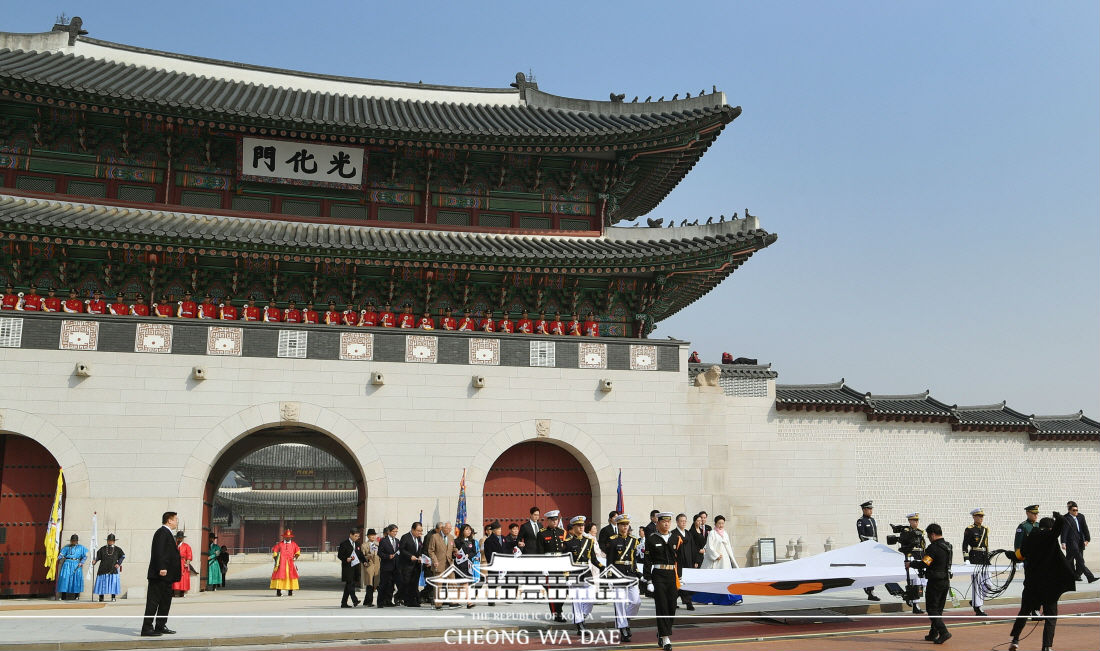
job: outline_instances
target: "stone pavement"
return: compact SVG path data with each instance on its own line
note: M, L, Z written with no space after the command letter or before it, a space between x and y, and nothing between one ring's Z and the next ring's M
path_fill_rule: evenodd
M331 572L331 564L302 563L304 589L280 598L266 588L267 565L229 574L229 588L214 592L196 593L174 600L168 625L179 633L159 638L143 638L138 635L145 600L120 600L114 603L89 602L87 595L77 603L42 600L0 600L0 638L3 648L14 651L185 648L340 641L363 643L402 639L440 637L448 629L521 627L531 629L566 626L549 622L547 606L506 604L437 610L431 607L382 609L372 608L342 609L338 607L342 586ZM741 606L698 606L694 612L681 610L676 614L696 623L728 621L736 615L811 620L837 616L903 612L903 604L878 589L882 602L868 602L862 590L838 591L803 597L748 597ZM596 605L594 626L612 626L613 616L611 605ZM1095 600L1100 610L1100 594L1082 582L1069 598ZM653 610L652 601L644 598L636 626L652 624ZM1016 580L998 604L1017 604L1023 581ZM965 615L971 612L964 601L954 614ZM970 586L967 579L955 584L960 591Z

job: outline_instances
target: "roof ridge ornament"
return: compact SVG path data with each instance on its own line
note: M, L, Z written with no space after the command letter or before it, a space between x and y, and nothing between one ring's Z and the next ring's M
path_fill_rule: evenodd
M88 31L81 28L83 23L81 17L75 16L66 22L67 18L63 12L56 20L57 20L51 31L67 32L69 36L68 41L68 46L73 46L78 36L87 35Z
M522 72L517 72L515 76L515 82L511 83L510 86L518 89L521 99L526 100L526 89L530 88L538 91L538 85L532 72L530 79Z

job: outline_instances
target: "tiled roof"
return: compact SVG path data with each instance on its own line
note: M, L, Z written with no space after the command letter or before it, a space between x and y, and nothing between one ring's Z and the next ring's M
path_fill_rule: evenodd
M346 467L335 457L326 451L309 445L297 444L276 444L255 451L247 455L235 464L235 468L247 468L251 467L288 469L303 468L326 468L341 469Z
M930 397L929 390L919 394L885 395L868 394L867 399L872 408L869 417L876 420L903 420L938 421L947 422L952 419L951 407Z
M719 366L723 377L744 377L771 379L778 377L778 373L771 369L771 364L724 364L690 363L688 369L689 379L694 379L695 376L706 371L712 366Z
M1100 441L1100 422L1084 416L1082 411L1072 414L1066 415L1032 416L1032 422L1037 430L1032 438L1038 440L1079 440Z
M356 135L368 132L385 137L432 137L482 136L553 142L588 137L627 137L635 140L671 128L723 125L735 119L741 110L724 104L724 94L714 94L681 102L628 103L584 102L585 110L538 106L527 102L501 103L476 102L478 90L484 95L489 89L467 89L476 92L450 93L442 86L435 94L441 101L352 94L325 92L314 88L290 87L247 82L231 76L241 68L279 73L293 84L295 77L316 78L320 76L215 61L228 74L215 77L181 72L176 69L179 56L155 52L158 68L74 53L82 51L79 42L73 52L0 48L0 78L46 88L55 88L113 104L146 105L152 110L212 112L231 119L279 121L307 126L348 128ZM365 95L383 81L328 77L332 85L365 85ZM113 49L126 47L87 38L82 41ZM563 97L546 104L569 105ZM474 102L445 101L449 96Z
M962 406L953 407L952 412L955 418L951 428L958 431L1029 431L1033 429L1030 417L1007 407L1003 401L992 405Z
M254 490L250 488L220 488L215 495L215 500L231 508L247 506L252 507L301 507L314 506L327 508L353 506L358 503L358 491L353 489L349 490Z
M865 395L847 386L843 378L839 382L820 384L800 384L776 385L776 410L804 410L808 408L824 408L828 410L849 411L862 411L869 407Z
M104 237L142 243L180 241L188 245L298 252L316 251L337 255L453 256L496 259L510 263L544 261L548 264L579 266L617 264L630 265L664 256L675 256L677 261L743 248L762 249L776 240L776 236L755 227L755 218L712 224L702 232L699 227L669 228L608 228L602 237L558 235L508 234L347 225L133 208L0 194L0 230L70 237ZM619 232L631 231L628 238Z

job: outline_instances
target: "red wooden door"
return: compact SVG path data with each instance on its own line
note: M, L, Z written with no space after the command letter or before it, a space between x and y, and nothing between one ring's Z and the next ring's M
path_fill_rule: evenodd
M566 450L553 444L540 442L525 442L508 449L496 461L487 476L483 494L483 512L485 524L498 519L506 529L511 522L521 523L529 517L530 508L537 505L543 513L551 510L560 510L566 528L569 518L583 514L591 520L591 489L587 474L576 458Z
M59 466L53 456L41 445L26 437L0 434L0 596L50 595L54 593L55 582L46 580L44 541L55 496Z

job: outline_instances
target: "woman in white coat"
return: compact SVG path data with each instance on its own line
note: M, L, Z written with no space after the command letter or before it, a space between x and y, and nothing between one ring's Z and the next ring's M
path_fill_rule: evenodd
M714 527L708 535L701 565L701 569L730 569L739 567L735 558L728 532L725 527L725 517L719 514L714 521ZM736 605L742 603L743 599L740 595L727 595L700 593L695 593L694 602L712 603L719 605Z

